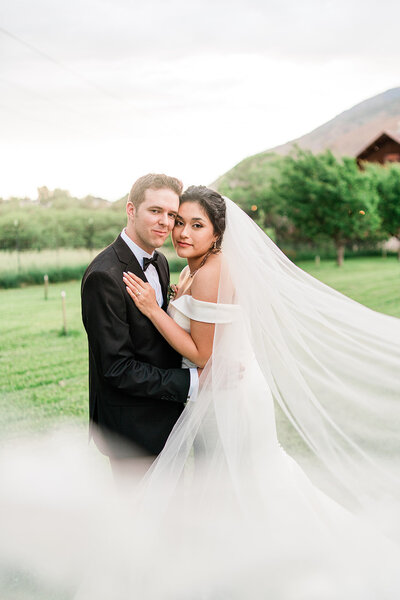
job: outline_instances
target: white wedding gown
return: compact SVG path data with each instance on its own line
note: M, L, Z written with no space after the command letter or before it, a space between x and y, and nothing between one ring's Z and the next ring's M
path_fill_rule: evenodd
M168 508L168 519L173 521L170 544L180 529L183 514L183 530L179 534L183 554L197 559L185 561L186 577L203 590L196 598L227 598L319 599L348 598L372 599L397 598L400 592L400 550L398 545L384 536L363 516L353 514L314 485L296 462L287 454L278 441L276 430L273 397L256 359L247 348L241 355L241 376L234 384L241 386L241 392L231 389L229 380L220 388L217 403L223 406L223 420L219 421L218 409L209 390L201 393L197 401L188 404L175 431L148 478L144 491L145 503L159 497L162 470L167 467L169 450L176 455L175 443L181 444L190 439L189 431L196 428L191 451L187 455L182 479L178 485L182 497L177 493L171 504L178 502L179 510ZM202 302L187 295L183 295L170 303L168 311L177 324L190 333L190 320L227 325L241 321L241 311L237 305ZM235 426L236 442L241 454L229 459L229 444L226 452L222 451L225 419L229 419L230 401L234 419L239 419ZM246 405L253 404L254 410L238 410L234 400L238 395ZM163 511L155 502L149 512L149 519ZM164 480L164 494L174 486ZM187 359L183 358L183 367L195 366ZM242 338L242 351L247 342Z

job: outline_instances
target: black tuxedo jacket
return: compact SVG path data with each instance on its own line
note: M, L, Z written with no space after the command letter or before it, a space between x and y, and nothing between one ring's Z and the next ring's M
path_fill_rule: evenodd
M83 276L81 292L82 298L82 318L88 336L89 348L89 385L91 434L102 452L111 456L130 456L139 446L147 453L156 455L162 450L167 438L184 407L190 385L190 370L180 368L181 358L162 337L147 317L143 316L127 293L122 277L124 271L131 271L146 282L146 277L136 258L120 236L93 260ZM164 310L167 305L167 290L169 283L169 267L166 259L161 253L158 260L160 281L164 298ZM123 440L125 444L114 444L115 439Z

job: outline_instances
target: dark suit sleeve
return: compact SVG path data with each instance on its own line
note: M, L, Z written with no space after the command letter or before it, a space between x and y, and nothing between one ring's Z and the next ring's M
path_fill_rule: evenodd
M95 271L87 276L82 288L82 316L84 325L88 335L89 345L93 354L98 372L112 386L135 399L140 398L171 400L182 403L186 401L190 383L190 374L188 369L161 369L147 363L135 360L134 342L131 338L126 312L126 304L122 289L111 276L101 271Z

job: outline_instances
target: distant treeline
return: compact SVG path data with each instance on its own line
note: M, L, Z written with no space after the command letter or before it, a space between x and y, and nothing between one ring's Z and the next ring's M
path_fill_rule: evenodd
M40 250L50 248L102 248L111 243L126 223L125 207L126 199L122 199L114 203L102 199L89 196L83 199L71 197L68 191L57 189L51 192L46 188L39 188L37 200L13 198L8 200L0 200L0 250Z
M297 148L290 156L282 157L270 154L260 155L258 162L246 159L216 183L215 187L236 202L262 227L267 230L280 247L294 260L318 254L322 257L336 254L338 264L342 264L345 251L370 254L376 252L380 243L393 236L400 239L400 164L381 165L364 164L361 170L353 158L338 159L330 151L317 155ZM66 191L57 189L53 191L39 187L37 200L14 198L0 201L0 250L41 250L47 248L75 248L100 249L111 243L126 224L125 204L126 197L114 203L90 196L83 199L74 198Z

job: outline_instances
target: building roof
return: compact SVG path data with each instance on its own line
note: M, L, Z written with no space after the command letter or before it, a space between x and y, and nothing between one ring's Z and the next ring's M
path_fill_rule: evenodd
M372 152L378 150L386 141L391 140L399 144L400 145L400 132L383 131L369 143L361 149L361 151L357 153L356 158L357 160L361 160L367 156Z

